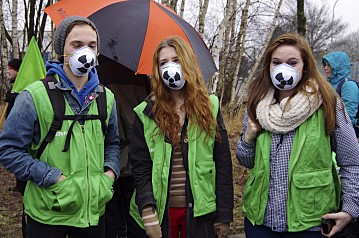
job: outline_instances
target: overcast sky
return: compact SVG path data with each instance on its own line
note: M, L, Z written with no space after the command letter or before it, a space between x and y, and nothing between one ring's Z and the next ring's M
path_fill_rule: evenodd
M312 0L310 1L321 3L328 4L331 14L333 14L333 9L335 18L340 17L344 20L344 21L349 23L349 32L358 31L359 29L359 0ZM332 15L328 17L332 20Z

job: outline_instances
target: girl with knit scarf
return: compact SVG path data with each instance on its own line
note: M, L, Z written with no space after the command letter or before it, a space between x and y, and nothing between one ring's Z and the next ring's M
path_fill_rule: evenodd
M267 49L262 70L259 75L250 85L247 112L244 118L242 133L237 144L236 156L240 163L251 171L243 193L243 211L245 215L245 230L247 238L256 237L331 237L359 216L359 148L351 122L340 98L319 71L309 45L304 38L296 34L287 33L277 38ZM329 227L320 227L324 219L330 223ZM336 163L339 167L340 181L336 168ZM332 156L332 152L336 152L336 157Z

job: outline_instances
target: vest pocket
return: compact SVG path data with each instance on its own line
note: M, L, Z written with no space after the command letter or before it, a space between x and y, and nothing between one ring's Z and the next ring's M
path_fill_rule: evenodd
M99 189L99 201L98 205L100 213L105 208L105 204L112 198L113 194L113 190L112 186L114 182L114 180L110 177L104 174L101 174L100 184Z
M71 215L76 214L81 207L81 204L84 202L82 194L83 194L82 190L79 186L80 182L74 182L74 178L69 177L64 180L51 186L49 189L52 194L52 203L51 210Z
M201 197L201 202L209 203L207 202L215 203L215 197L216 199L215 192L215 164L213 160L209 161L198 161L195 163L195 167L197 178L195 181L195 186L194 190L202 192L198 195ZM204 205L206 204L201 204Z
M335 207L335 189L331 169L324 169L326 170L304 171L299 171L293 174L293 185L291 189L291 197L292 201L290 201L295 209L299 217L307 219L311 219L317 220L324 214L328 212Z

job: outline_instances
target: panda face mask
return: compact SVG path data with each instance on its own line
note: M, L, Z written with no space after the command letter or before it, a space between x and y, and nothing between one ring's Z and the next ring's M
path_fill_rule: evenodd
M96 52L94 51L90 48L86 46L84 46L72 52L69 58L69 63L68 63L71 70L76 76L83 76L89 73L94 66L95 66L96 58Z
M296 68L289 65L285 63L279 65L272 68L270 74L272 81L273 84L277 89L282 90L290 90L294 88L298 83L301 79L302 76L301 72L302 70L298 71Z
M167 85L170 89L179 90L185 85L185 81L182 74L182 69L181 64L176 63L172 62L168 62L160 67L163 82Z

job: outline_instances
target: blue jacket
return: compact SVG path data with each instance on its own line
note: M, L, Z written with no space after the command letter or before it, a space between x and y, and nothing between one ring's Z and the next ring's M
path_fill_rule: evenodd
M344 80L351 78L350 73L351 69L350 68L350 62L349 58L346 53L342 52L332 52L323 57L323 63L329 62L332 69L332 76L328 79L331 84L334 88L336 90L339 84ZM354 125L356 121L355 117L358 109L359 101L359 90L355 82L351 81L343 83L341 90L341 97L343 101L352 123Z
M34 182L39 186L48 187L54 184L62 172L58 168L52 167L48 164L32 157L28 152L28 146L33 142L38 143L40 139L40 128L36 110L31 96L29 92L23 90L16 99L14 106L9 115L6 121L0 137L0 162L4 167L12 172L20 179L25 181L30 180ZM115 105L113 105L112 111L110 117L105 142L105 161L104 166L112 169L118 178L120 172L119 167L119 141L117 115ZM83 113L87 113L90 104L85 104L81 107L79 102L73 90L66 81L62 78L60 73L60 81L56 86L62 90L68 102L75 114ZM47 70L55 68L57 71L61 71L61 65L55 63L47 64ZM99 88L95 87L93 90L96 96ZM94 69L92 73L97 77L97 73Z

